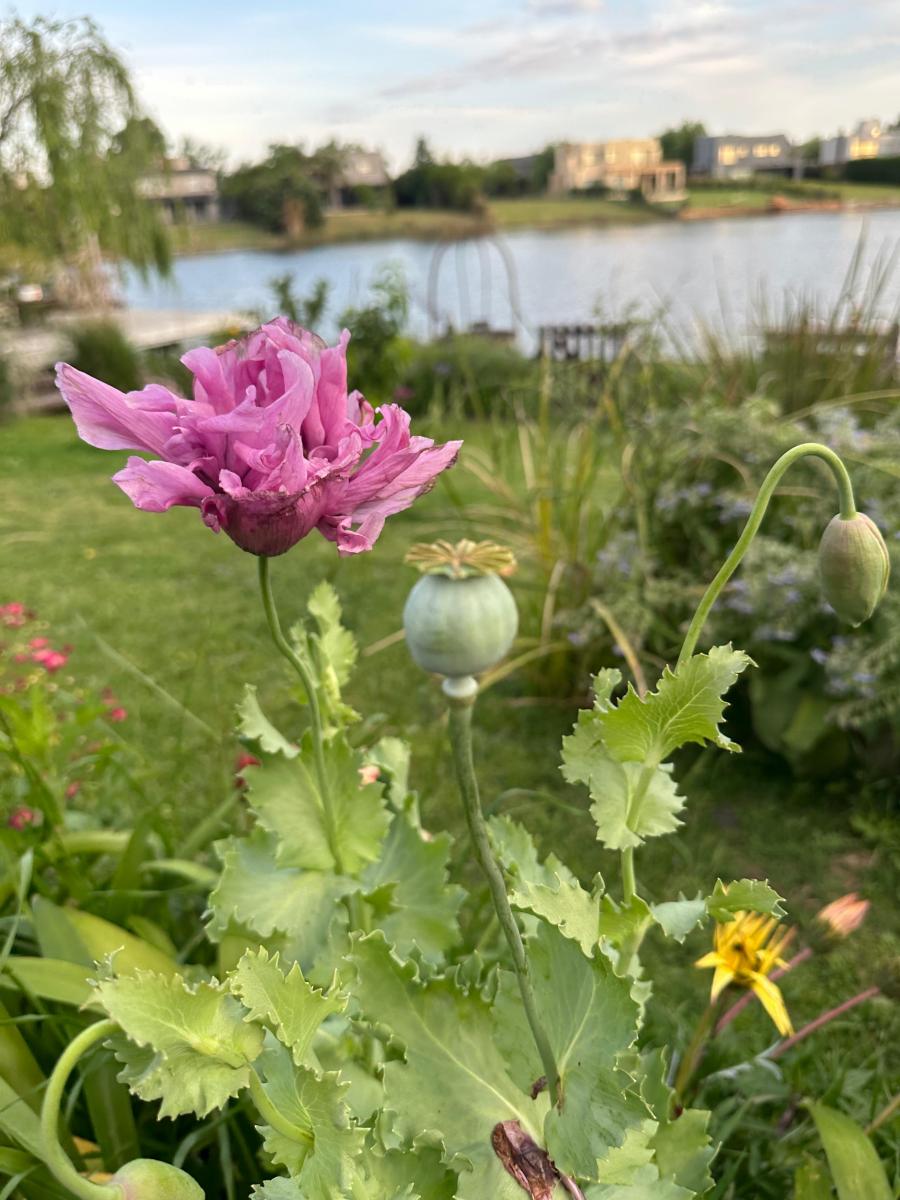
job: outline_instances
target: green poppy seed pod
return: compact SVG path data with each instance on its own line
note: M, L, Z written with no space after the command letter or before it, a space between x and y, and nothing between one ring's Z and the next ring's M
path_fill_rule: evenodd
M884 539L874 522L866 514L858 513L851 518L834 517L824 531L819 548L819 566L825 597L838 616L854 626L858 626L872 615L886 591L890 570L890 559Z
M414 661L425 670L452 678L461 678L480 674L496 664L509 652L518 629L518 613L512 594L503 580L496 574L473 575L461 578L438 574L425 574L414 586L406 602L403 618L407 644Z
M149 1159L136 1159L122 1166L109 1181L109 1185L116 1185L122 1189L123 1200L204 1200L204 1193L199 1184L188 1174L168 1163Z

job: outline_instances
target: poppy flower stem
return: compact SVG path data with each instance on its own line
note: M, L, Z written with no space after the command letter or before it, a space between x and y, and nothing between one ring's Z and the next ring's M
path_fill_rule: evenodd
M321 798L326 837L337 875L343 874L344 868L338 844L325 760L322 722L317 689L310 670L288 641L282 630L272 592L269 571L269 557L261 555L258 559L260 589L263 606L272 638L277 648L290 664L302 682L307 698L313 743L316 775Z
M47 1083L41 1110L41 1140L45 1165L64 1188L79 1200L122 1200L124 1192L120 1186L93 1183L78 1172L61 1145L59 1139L60 1107L65 1086L71 1073L80 1059L99 1042L109 1037L119 1029L113 1020L100 1020L83 1029L64 1050L57 1061Z
M509 902L502 871L494 856L487 827L481 807L480 794L474 767L471 736L474 695L470 694L455 699L445 688L449 699L449 733L459 789L470 835L478 862L487 880L494 907L510 951L524 1009L541 1061L551 1103L555 1106L559 1099L559 1072L548 1036L541 1023L531 982L527 957L521 934Z
M692 656L710 611L722 590L744 557L761 525L772 497L784 473L802 457L813 456L822 459L832 471L839 495L840 515L845 521L854 518L856 512L852 483L844 463L831 449L824 445L810 442L800 444L787 451L773 464L764 480L743 530L735 546L706 590L697 607L685 637L677 662L679 667Z

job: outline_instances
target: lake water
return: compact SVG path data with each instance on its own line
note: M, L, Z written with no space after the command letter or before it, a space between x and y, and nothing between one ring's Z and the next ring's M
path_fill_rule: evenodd
M772 310L807 296L828 309L839 299L854 253L863 239L862 268L857 277L857 293L864 293L874 265L900 247L900 210L866 213L816 213L551 231L524 231L442 245L412 240L355 243L284 252L235 251L177 259L171 280L145 283L132 274L124 282L124 299L133 307L274 312L275 302L268 284L274 276L292 273L298 295L305 295L320 277L330 282L330 302L322 333L333 334L339 312L366 299L373 277L388 263L403 271L411 291L411 331L425 337L450 324L457 328L485 319L497 327L516 329L523 344L532 344L537 325L592 321L597 313L620 316L627 311L662 314L685 334L700 321L742 335L757 326L763 302ZM900 270L893 270L883 288L878 308L887 317L900 308Z

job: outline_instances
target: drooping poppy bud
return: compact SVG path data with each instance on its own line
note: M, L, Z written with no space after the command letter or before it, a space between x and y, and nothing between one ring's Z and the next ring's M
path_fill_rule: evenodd
M123 1200L204 1200L204 1193L201 1187L190 1175L168 1163L149 1159L136 1159L122 1166L109 1181L109 1185L118 1185L122 1190Z
M513 596L500 575L511 573L515 565L511 552L490 542L477 544L465 539L454 546L444 542L413 547L406 559L425 572L409 594L404 611L404 625L408 647L415 662L425 670L453 679L461 679L482 673L498 663L509 651L518 630L518 614Z
M890 559L884 539L874 522L866 514L858 513L847 520L838 515L831 520L823 534L819 548L819 566L825 597L838 616L856 627L872 615L886 591L890 572Z

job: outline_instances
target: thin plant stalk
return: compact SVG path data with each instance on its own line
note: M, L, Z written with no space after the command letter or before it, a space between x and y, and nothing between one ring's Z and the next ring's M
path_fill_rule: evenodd
M78 1173L59 1141L60 1106L65 1086L72 1071L81 1057L101 1041L107 1038L119 1029L113 1020L101 1020L89 1026L76 1036L59 1057L47 1082L41 1113L41 1138L45 1164L61 1185L79 1200L122 1200L124 1190L117 1185L93 1183Z
M856 1007L880 994L880 990L877 986L873 985L824 1013L814 1020L810 1022L763 1056L768 1059L773 1060L778 1059L800 1042L828 1024L833 1020Z
M284 635L279 619L271 587L268 557L261 555L258 559L260 588L263 606L271 635L275 646L286 659L299 677L306 693L310 716L316 774L321 798L326 837L337 874L343 874L344 868L338 844L333 810L325 761L322 722L317 689L309 669Z
M673 1086L678 1103L684 1104L688 1088L702 1060L708 1038L714 1026L716 1016L719 1009L719 1001L717 1000L706 1007L699 1020L689 1043L682 1057L677 1070Z
M697 642L710 611L725 585L739 565L758 531L780 479L789 468L803 457L811 456L821 458L831 470L839 493L840 515L843 520L851 520L856 514L852 483L843 462L831 449L819 443L803 443L787 451L772 466L764 480L743 530L735 546L706 590L697 607L684 640L676 665L682 666L694 653Z
M501 869L494 856L481 806L479 789L474 768L471 735L474 695L450 698L449 715L449 733L459 789L474 850L480 866L487 880L495 911L510 950L524 1009L543 1067L551 1102L556 1106L559 1098L559 1074L552 1047L538 1015L524 944L509 902Z
M867 1127L865 1131L867 1135L870 1135L893 1118L897 1114L900 1109L900 1093L897 1093L888 1103L873 1119Z

